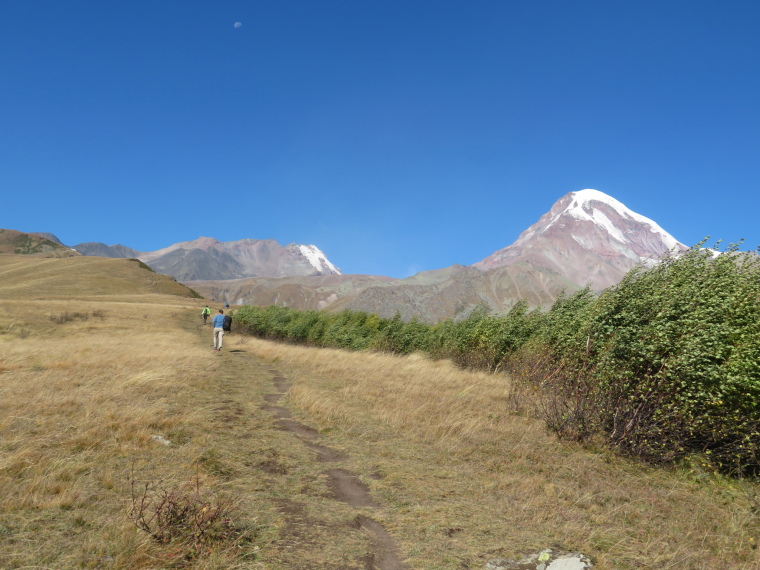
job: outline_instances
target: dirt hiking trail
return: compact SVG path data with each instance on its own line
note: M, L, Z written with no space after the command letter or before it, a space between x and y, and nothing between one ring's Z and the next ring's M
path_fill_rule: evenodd
M325 539L324 533L330 526L308 514L302 501L304 493L273 498L272 502L284 519L278 539L289 556L272 564L272 568L283 568L347 570L407 570L394 539L372 513L381 511L384 507L375 499L357 474L339 465L347 456L325 445L318 430L295 419L292 412L283 403L292 384L281 371L260 359L240 343L240 335L226 334L222 351L217 352L209 347L209 357L221 374L216 375L216 394L223 405L214 409L225 413L222 417L224 429L229 432L251 433L250 416L244 412L259 401L258 408L286 438L281 445L285 449L268 449L271 458L250 464L269 477L287 477L294 471L280 456L299 450L311 458L306 462L320 466L319 473L327 485L317 492L326 512L341 503L356 510L352 520L343 527L332 527L332 532L347 535L360 534L358 538L342 537L372 545L343 564L315 561L313 553ZM211 329L199 323L196 332L210 345ZM340 542L341 536L332 536L333 541ZM377 474L365 474L370 478L376 478Z
M359 514L356 518L356 525L371 535L374 546L374 551L367 561L367 569L388 570L401 570L405 568L399 557L396 543L381 524L369 517ZM325 471L334 499L356 508L363 507L382 508L373 498L366 485L361 482L357 475L341 468L333 468ZM294 420L287 408L268 405L261 408L272 413L286 430L302 441L305 446L315 452L318 460L325 463L332 463L342 459L342 454L316 442L320 437L317 431ZM277 402L284 397L290 387L285 377L276 369L271 368L267 370L273 375L272 381L277 392L265 396L268 402Z

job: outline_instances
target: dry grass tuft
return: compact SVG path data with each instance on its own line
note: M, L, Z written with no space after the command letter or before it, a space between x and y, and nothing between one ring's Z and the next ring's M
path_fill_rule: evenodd
M219 544L236 543L247 538L245 531L240 531L236 526L234 518L237 514L238 500L220 493L209 493L201 482L201 478L197 473L193 481L168 487L159 482L146 482L140 485L131 477L131 497L132 505L128 515L138 529L145 532L158 543L175 545L175 554L179 554L183 560L192 560L211 553Z

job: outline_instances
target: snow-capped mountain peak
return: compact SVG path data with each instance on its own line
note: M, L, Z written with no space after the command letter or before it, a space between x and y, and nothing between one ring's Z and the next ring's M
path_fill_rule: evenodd
M568 194L571 198L570 203L557 217L566 214L576 219L590 221L604 228L614 238L622 242L627 239L618 226L604 213L604 209L612 209L621 219L628 219L645 227L649 227L651 232L657 234L669 250L678 246L679 242L652 220L631 210L616 199L600 191L592 189L585 189Z
M79 245L84 255L97 255L109 257L136 257L158 272L170 275L181 281L216 280L240 279L250 277L284 277L314 275L341 275L340 270L328 260L325 254L314 245L281 245L273 239L261 240L247 238L235 241L223 242L211 237L200 237L196 240L182 242L151 252L138 252L122 246L108 246L96 243Z
M296 248L320 274L342 274L340 270L328 260L326 256L320 249L313 245L295 245Z
M554 271L578 283L589 283L598 289L618 282L622 275L639 263L653 263L668 251L687 249L652 220L633 211L616 199L598 190L585 189L566 194L534 224L522 233L514 244L498 251L473 266L483 270L509 265L524 261Z

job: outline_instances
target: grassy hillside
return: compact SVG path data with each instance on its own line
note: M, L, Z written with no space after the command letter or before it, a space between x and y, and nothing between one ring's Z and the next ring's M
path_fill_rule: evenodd
M36 255L48 257L61 257L78 256L79 254L64 246L43 236L34 234L28 234L14 230L0 229L0 254L13 254Z
M77 298L86 299L119 295L165 294L189 297L197 297L193 290L164 275L157 274L137 260L96 258L83 256L60 258L44 258L20 255L0 255L0 299L56 298L67 299Z
M220 354L211 350L211 330L200 323L201 302L159 289L171 286L128 260L37 260L37 265L0 257L0 308L6 316L0 335L0 568L173 568L350 569L383 568L377 543L366 530L367 519L382 525L408 569L481 569L489 559L512 557L555 544L588 554L599 568L760 568L757 487L719 477L696 462L668 471L643 467L599 450L589 451L547 435L541 422L509 412L519 397L524 408L532 396L513 391L508 377L460 371L446 362L280 345L232 333ZM373 506L355 506L337 499L334 473L348 474L370 492ZM283 401L274 397L292 383Z

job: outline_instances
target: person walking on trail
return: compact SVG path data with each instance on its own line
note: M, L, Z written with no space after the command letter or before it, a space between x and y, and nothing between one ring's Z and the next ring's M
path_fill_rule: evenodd
M214 351L221 351L224 333L224 311L220 308L218 313L212 320L213 329Z
M210 315L211 312L208 306L209 305L206 305L201 314L202 315L203 323L205 326L207 324L207 320Z

